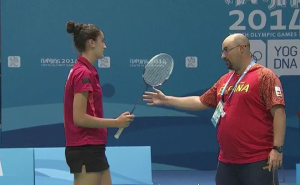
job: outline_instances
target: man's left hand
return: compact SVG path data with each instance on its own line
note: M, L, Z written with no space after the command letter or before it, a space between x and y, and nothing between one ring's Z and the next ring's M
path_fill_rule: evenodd
M269 162L268 160L269 167L269 171L279 169L277 168L281 167L282 163L283 154L273 149L272 149L269 155Z

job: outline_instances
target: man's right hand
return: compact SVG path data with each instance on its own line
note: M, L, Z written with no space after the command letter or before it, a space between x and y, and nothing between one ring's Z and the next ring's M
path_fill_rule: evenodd
M128 111L123 113L116 119L117 121L116 127L119 128L124 128L129 126L129 124L133 121L135 116L133 114L129 114L131 113L129 112Z
M143 96L143 100L149 103L146 104L149 105L151 106L154 105L162 105L166 104L167 98L168 97L159 90L155 88L153 88L154 92L152 92L146 91L144 95Z

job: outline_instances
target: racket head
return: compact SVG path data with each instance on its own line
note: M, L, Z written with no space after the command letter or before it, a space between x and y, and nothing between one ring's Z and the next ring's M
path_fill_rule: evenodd
M169 55L165 53L161 53L157 55L156 55L152 58L149 61L146 65L144 69L143 75L143 79L146 84L150 86L155 87L162 85L165 81L169 79L170 75L171 75L174 67L174 62L173 58Z

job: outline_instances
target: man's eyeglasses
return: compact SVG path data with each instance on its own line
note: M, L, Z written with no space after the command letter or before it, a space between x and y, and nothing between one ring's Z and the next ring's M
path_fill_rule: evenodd
M246 45L240 45L242 44L236 46L232 48L229 48L231 49L226 48L221 51L221 56L222 54L226 55L232 50L240 46L245 46L246 48Z

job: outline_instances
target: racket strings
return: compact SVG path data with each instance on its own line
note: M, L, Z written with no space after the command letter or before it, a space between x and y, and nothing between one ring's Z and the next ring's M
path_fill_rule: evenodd
M164 58L159 58L149 61L145 68L145 71L143 77L145 81L148 85L155 86L160 84L169 77L173 68L173 63L172 59L163 57Z

